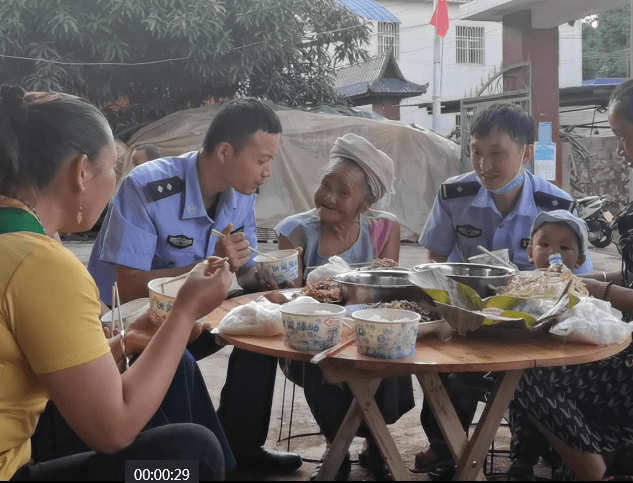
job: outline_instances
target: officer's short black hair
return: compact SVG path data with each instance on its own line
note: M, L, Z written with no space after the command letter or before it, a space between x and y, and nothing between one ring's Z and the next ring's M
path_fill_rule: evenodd
M633 79L628 79L617 86L612 93L609 105L609 110L614 114L622 115L629 123L633 124Z
M262 101L252 98L245 98L232 101L215 116L205 136L203 148L207 153L211 153L223 142L228 142L239 152L247 144L252 135L261 130L261 131L272 134L278 134L282 132L281 121L271 107Z
M470 135L477 137L488 137L494 129L504 132L515 142L521 146L534 144L535 140L535 123L533 117L516 104L506 103L499 103L491 105L483 111L477 115L470 128Z

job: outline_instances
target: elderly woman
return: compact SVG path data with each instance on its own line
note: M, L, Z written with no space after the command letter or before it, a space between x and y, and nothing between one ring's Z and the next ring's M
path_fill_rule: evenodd
M301 247L303 251L299 276L294 286L302 286L308 268L325 264L331 256L338 255L349 263L371 262L377 258L388 258L398 262L400 245L400 226L392 214L370 209L374 203L382 201L381 206L387 205L393 192L394 169L392 160L362 137L350 133L338 139L331 151L330 162L314 194L315 209L286 218L276 227L280 249ZM308 404L328 443L332 441L353 399L349 388L327 382L318 367L312 364L291 363L290 373L304 372L297 379L302 380ZM411 377L402 377L384 381L375 397L388 424L393 423L414 406ZM366 433L369 440L361 456L361 464L382 478L387 476L379 450ZM349 456L341 467L337 479L346 479L350 469Z
M633 400L630 387L633 374L633 344L626 349L612 357L590 364L556 368L544 368L526 372L520 382L511 407L512 451L513 464L509 476L515 479L524 479L531 476L539 454L533 450L547 445L546 437L576 479L601 480L608 474L633 475ZM629 288L633 283L633 257L631 213L623 217L619 226L628 225L625 233L621 233L620 246L624 260L623 271L600 275L600 280L585 278L585 285L592 296L609 301L613 307L625 313L625 320L629 320L633 309L633 291ZM633 78L623 83L614 90L609 107L609 123L618 140L617 153L633 164Z
M84 232L94 224L114 190L116 153L112 133L104 116L94 106L77 97L56 93L25 93L20 87L2 88L0 103L0 263L0 444L0 480L91 480L95 475L108 480L125 480L125 460L196 460L201 479L222 479L225 473L222 449L210 429L194 424L173 424L142 431L159 407L171 383L197 319L209 313L224 300L232 281L227 263L212 267L206 262L196 266L181 289L170 314L131 368L121 375L99 321L100 307L97 287L80 260L50 237L57 232ZM93 451L31 465L30 439L38 418L50 398L72 429Z

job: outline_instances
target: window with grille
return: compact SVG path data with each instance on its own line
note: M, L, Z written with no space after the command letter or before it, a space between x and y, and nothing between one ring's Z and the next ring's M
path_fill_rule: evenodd
M399 24L392 22L378 22L378 51L380 55L392 49L395 59L399 61Z
M457 26L456 35L457 43L457 64L485 64L485 45L484 41L485 31L485 27Z

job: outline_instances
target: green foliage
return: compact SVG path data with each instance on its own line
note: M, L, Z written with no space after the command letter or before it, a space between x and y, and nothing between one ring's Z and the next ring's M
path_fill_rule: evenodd
M604 78L623 78L629 75L629 65L630 8L622 8L603 12L596 17L586 19L583 23L583 79Z
M1 0L0 5L0 55L42 60L27 60L0 56L0 79L2 83L19 84L28 90L58 90L81 95L102 106L126 96L130 101L130 107L121 112L106 110L116 134L123 134L179 109L200 106L205 100L247 95L270 99L287 105L310 107L325 104L343 104L343 100L333 88L332 76L336 63L364 60L368 56L363 47L369 41L370 31L360 18L345 9L335 7L333 0ZM122 63L143 65L116 65Z

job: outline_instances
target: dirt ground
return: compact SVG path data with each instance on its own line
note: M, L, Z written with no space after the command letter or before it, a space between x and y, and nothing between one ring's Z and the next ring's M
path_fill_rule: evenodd
M234 472L227 477L234 481L259 480L288 480L307 481L325 449L325 441L311 415L301 388L295 386L278 370L268 444L271 447L299 452L304 459L304 464L300 470L289 475L270 475L248 472ZM390 430L407 466L412 465L417 452L428 447L428 442L421 427L419 418L423 399L423 395L418 383L414 380L414 391L417 405L396 423L390 426ZM224 383L231 347L227 347L198 363L206 381L215 406L219 407L220 393ZM507 456L510 436L508 427L501 427L494 442L495 453L493 457L488 459L489 479L504 479L509 463ZM598 250L591 248L590 252L595 270L620 270L620 258L614 244L605 249ZM410 267L426 261L426 250L415 244L403 244L401 249L400 266ZM358 465L358 455L362 449L363 439L356 438L350 450L353 464L349 481L373 481L372 475ZM65 245L70 248L86 265L93 245L90 241L66 241ZM537 476L551 477L551 470L542 461ZM425 481L429 478L424 474L410 474L413 481ZM259 247L265 251L276 249L276 244L263 244Z

